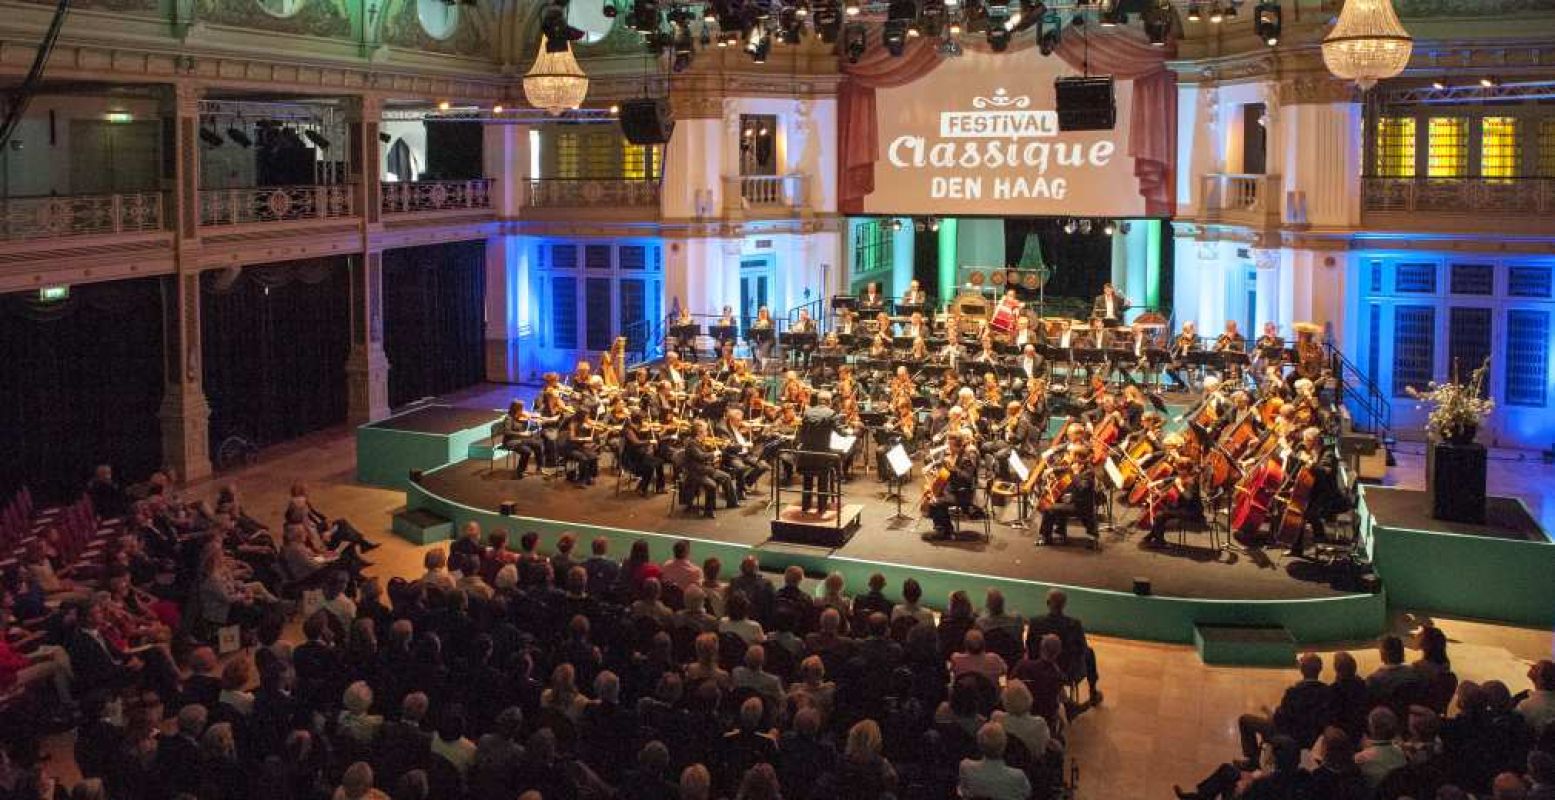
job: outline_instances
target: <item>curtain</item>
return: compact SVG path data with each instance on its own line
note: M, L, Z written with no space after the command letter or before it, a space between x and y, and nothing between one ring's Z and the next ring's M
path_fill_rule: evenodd
M388 388L390 406L398 406L428 396L440 395L481 382L484 378L485 241L472 241L386 251L383 255L384 350L390 365Z
M1082 37L1069 32L1054 55L1076 69L1088 62L1092 72L1134 81L1128 154L1136 160L1135 170L1140 194L1145 198L1147 215L1168 216L1174 212L1173 170L1176 148L1177 77L1165 64L1173 49L1153 47L1137 32L1122 28L1102 33L1091 31ZM942 61L935 36L911 40L901 58L891 57L882 46L873 48L856 64L841 64L845 77L839 88L838 123L841 151L839 162L839 210L845 214L863 214L864 199L874 189L874 166L878 158L876 89L904 85L930 74ZM1027 34L1009 46L1009 55L1035 47L1034 37ZM965 49L981 50L988 46L977 37L963 36L961 40ZM870 37L878 41L878 27Z
M33 294L0 295L0 454L0 488L6 498L23 483L48 501L66 501L78 495L97 463L113 464L121 481L143 480L161 464L158 412L165 386L161 278L149 278L72 287L70 299L56 304L40 305Z
M202 274L201 319L205 389L211 409L210 426L212 454L228 436L239 436L258 446L273 444L346 421L348 390L344 366L350 350L349 331L350 307L348 270L343 256L245 268L233 279L230 273L211 271Z

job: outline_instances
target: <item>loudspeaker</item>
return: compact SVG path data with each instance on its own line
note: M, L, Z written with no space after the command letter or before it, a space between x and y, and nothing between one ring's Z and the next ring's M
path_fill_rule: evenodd
M1115 127L1116 111L1113 79L1111 75L1092 77L1062 77L1055 80L1056 108L1059 131L1110 130Z
M619 123L627 142L638 145L667 144L674 129L675 124L668 101L664 98L645 98L627 99L620 104Z
M502 501L499 508L499 513L504 516L513 516L516 512L517 507L515 501Z
M1133 577L1133 593L1139 596L1151 596L1152 592L1152 583L1150 579L1145 577Z
M1438 442L1433 445L1434 468L1429 490L1433 518L1445 521L1484 524L1486 516L1487 451L1484 446L1474 443L1459 445Z

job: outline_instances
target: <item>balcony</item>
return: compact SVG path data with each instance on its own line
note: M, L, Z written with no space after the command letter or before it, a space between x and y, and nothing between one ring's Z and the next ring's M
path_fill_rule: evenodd
M428 181L383 183L381 187L380 210L385 216L403 214L480 210L492 209L491 195L492 179Z
M530 208L547 209L568 209L595 208L603 210L635 209L639 211L652 210L656 215L660 199L660 186L658 180L610 179L564 179L534 179L524 185L523 205Z
M203 190L199 192L199 218L201 226L226 226L335 219L353 217L358 213L354 185L309 185Z
M1555 178L1399 178L1363 177L1361 181L1363 222L1366 227L1382 227L1403 230L1474 231L1547 234L1555 230Z
M21 241L54 239L66 237L160 231L164 224L163 195L156 192L120 194L0 198L0 237L7 241Z
M778 176L725 176L724 181L724 199L726 212L750 215L773 215L784 216L797 215L805 203L807 183L803 174L790 174Z
M1202 176L1202 218L1204 222L1243 225L1259 228L1279 227L1281 220L1281 180L1278 175L1215 173Z

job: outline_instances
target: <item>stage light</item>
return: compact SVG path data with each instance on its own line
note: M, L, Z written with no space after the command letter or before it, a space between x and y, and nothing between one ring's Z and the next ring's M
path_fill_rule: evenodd
M619 114L619 105L613 104L608 108L608 112L611 116L615 116Z
M1103 225L1102 231L1105 235L1110 236L1114 235L1116 232L1116 224L1110 220Z
M445 112L451 109L451 105L449 101L443 100L445 101L440 101L437 105L437 110Z
M1100 16L1100 24L1105 27L1112 27L1127 24L1127 13L1122 7L1120 0L1103 0Z
M610 19L614 19L618 14L618 10L614 4L614 3L609 0L605 0L601 9L603 16Z
M844 10L844 14L849 17L857 17L862 11L861 7L856 0L845 0Z
M1282 10L1280 4L1271 0L1262 0L1255 10L1254 23L1255 33L1271 47L1277 45L1282 31Z
M1439 78L1432 81L1432 88L1439 91L1446 89L1446 84L1444 80Z
M951 22L947 30L949 35L954 36L959 36L962 32L962 25L958 22Z
M498 115L502 114L505 109L501 104L497 104L492 107L492 112L494 115Z
M230 126L226 131L226 135L228 139L242 147L247 148L251 147L253 143L251 137L243 130L235 126Z
M1218 0L1212 3L1209 18L1210 23L1219 24L1224 20L1224 14L1221 6Z
M940 228L940 223L939 219L935 217L931 217L928 222L928 228L930 232L938 232Z
M639 33L648 34L658 31L660 24L660 18L658 0L635 0L632 11L632 25Z
M1089 235L1092 231L1092 221L1089 219L1081 219L1078 224L1078 230L1081 235Z
M917 15L917 7L913 0L891 0L888 7L887 18L883 26L882 41L889 54L894 57L902 57L912 23Z
M849 23L844 31L844 51L849 63L854 64L858 63L867 48L867 29L863 23Z
M1479 79L1480 87L1487 88L1493 88L1498 85L1497 79L1492 76L1486 76Z
M1062 30L1061 20L1055 12L1042 15L1037 24L1038 31L1037 35L1039 50L1043 56L1051 56L1061 44Z
M198 133L199 137L203 143L212 148L221 146L224 142L221 136L213 130L205 127L201 126Z
M380 142L384 144L388 144L392 142L393 138L390 134L383 132L379 132L377 136Z
M1073 235L1077 229L1077 224L1075 220L1069 219L1063 226L1063 231L1067 234Z
M1187 20L1191 22L1201 22L1203 17L1200 3L1196 0L1191 0L1188 5L1187 10Z
M1151 45L1157 47L1164 47L1170 37L1175 18L1175 13L1167 2L1163 2L1146 10L1142 16L1144 29L1148 40Z

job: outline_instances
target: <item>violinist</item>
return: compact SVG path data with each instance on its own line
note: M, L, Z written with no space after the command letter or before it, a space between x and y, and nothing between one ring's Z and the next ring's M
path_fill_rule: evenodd
M1157 547L1165 544L1165 532L1170 523L1182 521L1203 521L1204 514L1199 485L1193 460L1172 451L1167 457L1173 467L1171 474L1150 485L1145 514L1141 518L1141 524L1149 522L1149 535L1140 543L1147 547Z
M1166 374L1178 388L1185 390L1189 388L1187 382L1183 379L1181 371L1184 367L1187 354L1200 349L1196 326L1192 320L1183 323L1180 333L1173 341L1170 352L1170 360L1165 371Z
M911 406L911 400L917 393L917 387L909 374L906 366L898 366L889 384L889 395L893 404L906 400Z
M655 454L656 440L646 432L643 413L639 410L631 412L622 429L622 467L638 478L637 492L641 496L647 496L649 484L652 482L654 493L664 492L664 461Z
M573 415L573 409L562 402L560 395L560 387L554 383L555 373L546 373L551 382L543 389L536 405L541 427L541 450L553 463L560 457L557 443L560 429L565 420Z
M783 381L779 394L779 402L786 404L792 404L799 409L803 409L809 405L810 389L798 376L797 371L789 370L784 373Z
M1036 378L1027 382L1026 396L1022 404L1022 413L1039 433L1045 430L1050 413L1046 379Z
M751 490L767 470L766 466L760 463L753 448L753 435L742 410L736 407L731 407L726 410L723 418L713 426L713 434L727 442L723 450L723 469L729 473L738 488L744 491Z
M1316 427L1307 427L1301 431L1299 445L1288 460L1287 475L1294 475L1301 466L1309 467L1313 474L1313 482L1303 514L1303 524L1300 532L1285 555L1304 559L1304 546L1309 528L1314 542L1326 539L1324 521L1330 511L1343 503L1342 491L1338 485L1337 458L1333 449L1324 446L1322 431Z
M962 388L958 373L954 372L947 372L944 377L939 393L939 398L942 403L949 405L955 402L961 388Z
M750 323L747 334L753 346L752 351L759 371L766 360L770 358L773 345L773 338L775 331L774 325L768 306L760 306L755 319Z
M1009 455L1013 452L1022 456L1029 456L1039 450L1042 431L1031 424L1030 420L1021 412L1021 403L1017 401L1010 401L1005 408L1005 415L998 428L997 436L989 446L995 469L1001 479L1011 481L1017 479L1009 463Z
M1095 547L1099 547L1099 530L1096 515L1098 498L1095 469L1092 462L1092 447L1082 443L1070 443L1060 460L1049 467L1044 477L1043 488L1044 493L1058 491L1054 482L1068 481L1068 489L1052 499L1057 501L1043 509L1039 530L1041 545L1052 545L1055 535L1061 543L1067 543L1067 526L1070 516L1079 519Z
M567 480L577 485L593 485L597 476L599 458L588 413L580 407L563 423L558 434L557 449L559 456L573 465Z
M684 452L686 471L685 484L693 496L700 490L704 497L703 514L704 518L712 518L717 496L721 493L728 509L739 507L740 493L731 474L717 467L720 443L711 436L707 420L697 420L693 423L692 434Z
M956 407L962 410L966 426L976 436L981 436L983 432L981 412L974 390L968 386L963 386L956 392Z
M575 370L570 379L569 385L572 390L578 392L587 391L592 375L591 365L585 360L579 360L575 366Z
M623 389L623 394L629 398L640 402L653 392L654 388L647 368L639 367L631 371L629 379Z
M893 414L876 433L877 441L877 473L881 481L890 480L891 471L887 458L887 453L899 444L910 454L915 449L917 426L915 414L910 402L893 402Z
M682 362L679 353L675 351L671 351L665 354L664 376L670 383L674 391L678 393L683 393L687 391L687 382L690 372Z
M854 376L854 369L852 365L844 364L838 368L838 378L834 393L845 400L857 400L859 393L858 384Z
M945 540L953 538L955 531L951 518L952 509L959 508L965 514L971 509L976 486L978 469L978 452L969 433L956 431L947 437L947 449L942 461L934 473L935 478L925 490L928 516L933 520L933 531L927 538Z
M984 407L993 407L997 408L1003 406L1003 389L996 376L993 372L984 372L980 388L980 401Z
M650 419L656 422L666 422L676 414L680 403L674 392L672 383L667 380L660 380L657 385L654 392L647 396L644 404Z
M712 381L704 380L699 382L695 393L690 402L690 416L708 418L716 405L722 398L714 392Z
M522 479L525 475L530 459L540 452L537 423L525 410L524 402L520 399L514 399L502 421L502 447L516 456L517 463L515 479Z
M1123 388L1117 406L1123 417L1125 429L1131 431L1139 428L1147 409L1143 392L1136 385L1128 385Z
M1315 426L1322 430L1328 429L1326 416L1316 395L1316 385L1312 380L1305 378L1298 378L1293 385L1295 390L1293 403L1294 407L1294 422L1301 427Z
M759 382L759 378L750 371L750 362L744 359L736 359L734 363L734 367L733 371L729 377L728 382L734 385L748 387Z
M736 373L738 366L734 353L734 344L731 340L721 343L719 356L715 362L712 373L715 379L721 382L729 382Z

